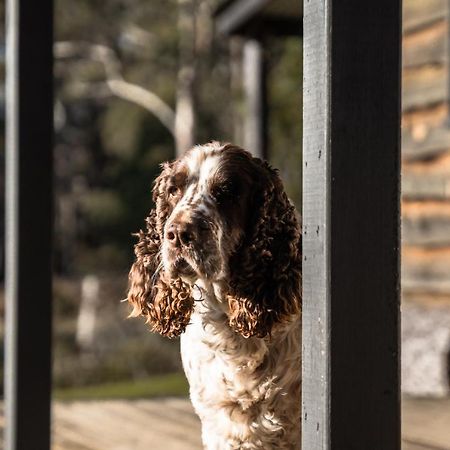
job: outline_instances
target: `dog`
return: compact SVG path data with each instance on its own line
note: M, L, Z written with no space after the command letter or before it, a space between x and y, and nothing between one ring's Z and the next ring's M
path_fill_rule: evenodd
M191 402L202 423L202 438L205 450L255 449L300 449L301 367L301 225L295 209L288 199L277 171L268 164L235 145L212 142L192 149L175 161L163 164L153 189L154 208L147 217L145 229L140 231L135 249L136 259L130 271L128 299L133 308L131 316L144 316L152 331L168 337L181 336L181 353L183 365L190 387Z

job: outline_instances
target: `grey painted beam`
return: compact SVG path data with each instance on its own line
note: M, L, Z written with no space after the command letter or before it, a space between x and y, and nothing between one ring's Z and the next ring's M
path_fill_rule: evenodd
M400 450L399 353L399 218L400 28L401 5L399 0L384 0L365 2L358 0L307 0L304 5L304 185L303 224L304 228L303 311L303 445L304 450Z
M5 385L6 415L5 450L50 449L51 341L51 259L52 197L52 52L53 6L52 0L35 2L24 0L7 0L7 70L6 91L7 99L6 126L6 258Z
M304 4L304 76L303 99L304 108L303 127L303 249L304 256L303 267L303 327L302 350L303 364L302 387L302 448L310 450L330 450L329 410L330 384L330 339L329 335L330 319L329 314L330 304L329 223L329 161L330 157L329 146L330 123L329 112L330 108L329 63L330 43L327 31L330 19L328 2L320 0Z

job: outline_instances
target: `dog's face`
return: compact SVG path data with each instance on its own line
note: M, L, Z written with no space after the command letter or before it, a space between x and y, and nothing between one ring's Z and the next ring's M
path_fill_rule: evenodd
M301 235L294 208L288 200L277 172L264 162L238 147L216 142L193 148L177 160L163 165L163 169L154 186L153 197L156 206L147 219L146 230L139 233L139 241L135 248L136 260L131 269L128 299L133 306L133 315L144 315L154 330L168 336L175 336L184 331L194 307L190 289L198 278L209 283L220 282L222 301L228 305L229 326L245 337L256 336L262 337L270 333L274 324L280 323L299 313L300 305L301 259Z
M163 229L163 237L161 249L163 266L172 278L180 277L187 280L202 278L212 282L228 278L230 257L239 245L245 232L255 188L260 185L258 178L260 169L254 162L250 155L237 148L210 145L195 148L188 152L180 159L171 164L165 166L161 176L166 181L160 184L157 196L160 202L166 204L161 208L168 208L169 214Z

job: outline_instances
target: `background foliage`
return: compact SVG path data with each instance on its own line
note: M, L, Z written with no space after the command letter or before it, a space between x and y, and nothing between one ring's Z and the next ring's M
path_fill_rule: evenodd
M58 389L145 378L151 375L181 371L177 341L170 341L149 333L143 322L125 320L129 308L119 301L125 297L127 272L133 257L133 233L143 225L144 218L151 207L151 187L161 162L175 158L176 143L173 135L150 110L115 93L109 83L116 72L122 81L154 94L176 115L179 87L186 33L180 26L181 13L193 24L191 64L195 71L195 81L191 92L196 116L194 134L196 144L218 139L242 144L242 126L245 109L243 101L241 60L243 43L238 37L231 41L215 37L211 13L217 2L205 0L77 0L55 0L55 56L54 75L55 99L55 246L54 380ZM267 45L270 118L269 133L272 163L281 171L291 198L300 206L301 98L301 39L271 39ZM80 340L80 330L87 325L80 318L86 305L94 325L88 342ZM96 278L96 299L91 305L83 286L88 277ZM177 392L185 391L185 384L175 383ZM3 3L0 3L0 13L4 18ZM0 72L3 81L3 57Z

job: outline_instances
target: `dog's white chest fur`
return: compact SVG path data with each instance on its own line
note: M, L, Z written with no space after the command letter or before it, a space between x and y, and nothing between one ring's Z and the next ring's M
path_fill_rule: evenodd
M181 352L184 369L190 385L190 394L193 405L202 422L202 439L207 450L256 449L287 449L294 448L291 443L298 442L300 430L300 383L299 324L294 324L290 331L272 339L251 338L245 339L230 328L225 314L218 310L211 309L202 302L197 304L190 324L181 338Z

